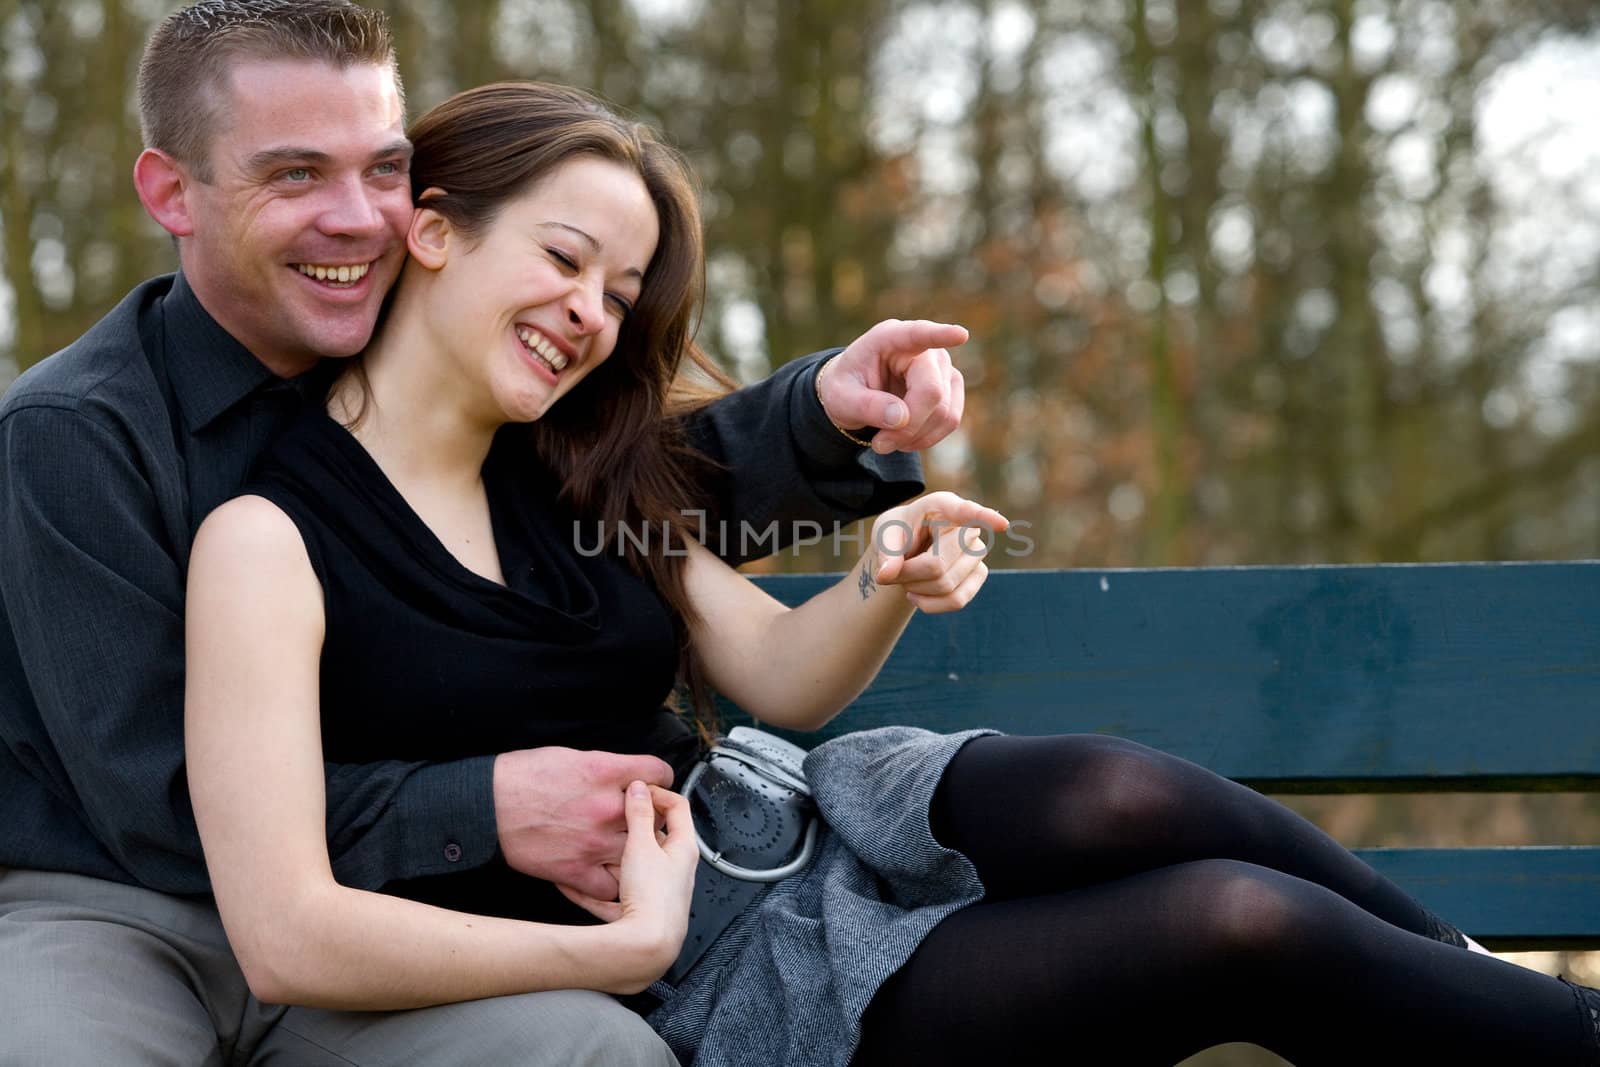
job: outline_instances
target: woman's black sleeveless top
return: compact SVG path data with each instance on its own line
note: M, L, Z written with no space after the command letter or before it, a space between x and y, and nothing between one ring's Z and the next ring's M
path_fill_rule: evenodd
M469 571L448 552L350 433L320 410L293 425L271 448L246 492L266 497L296 523L323 591L326 633L321 663L321 711L324 760L351 765L389 760L439 762L547 745L659 755L682 774L697 752L695 734L663 704L675 680L678 643L669 611L653 590L618 558L614 534L601 552L593 523L581 529L557 498L557 484L526 442L526 427L508 426L498 435L482 470L505 587ZM580 914L547 886L511 872L498 858L490 867L387 887L389 891L467 910L550 920L577 920Z

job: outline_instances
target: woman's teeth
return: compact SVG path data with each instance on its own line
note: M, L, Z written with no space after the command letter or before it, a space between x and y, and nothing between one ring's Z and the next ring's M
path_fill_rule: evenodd
M549 341L536 331L523 327L518 327L516 332L525 347L555 372L561 371L568 363L567 357L553 346Z
M337 286L348 286L360 281L369 271L371 263L328 266L309 264L297 264L295 268L308 277Z

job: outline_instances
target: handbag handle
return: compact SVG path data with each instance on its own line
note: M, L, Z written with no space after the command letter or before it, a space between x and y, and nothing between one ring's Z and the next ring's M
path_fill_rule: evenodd
M744 881L768 883L780 881L804 869L809 863L815 850L818 833L818 821L814 816L807 825L799 854L789 862L775 868L761 869L743 867L725 859L720 851L712 849L696 831L696 842L702 858L713 868L730 877ZM715 757L732 758L781 787L810 793L803 780L797 781L777 769L729 749L714 750L691 770L684 784L682 795L688 798L709 764L709 759Z

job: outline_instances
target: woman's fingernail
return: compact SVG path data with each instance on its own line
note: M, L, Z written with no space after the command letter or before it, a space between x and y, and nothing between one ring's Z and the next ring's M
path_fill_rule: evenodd
M628 791L631 796L643 798L648 796L647 788L642 781L634 781L628 786Z
M892 428L900 425L907 417L904 405L898 402L891 402L885 410L886 425Z

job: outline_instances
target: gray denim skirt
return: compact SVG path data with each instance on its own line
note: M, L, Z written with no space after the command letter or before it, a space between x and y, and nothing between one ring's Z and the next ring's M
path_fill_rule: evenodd
M773 886L736 918L676 988L658 982L650 991L663 1002L646 1017L683 1063L697 1067L818 1067L847 1065L859 1041L862 1016L878 988L904 964L933 927L954 911L980 900L984 889L970 861L935 841L929 822L930 803L948 763L964 743L989 731L943 735L908 727L888 727L841 736L818 747L806 757L805 770L824 822L815 858L805 870Z

